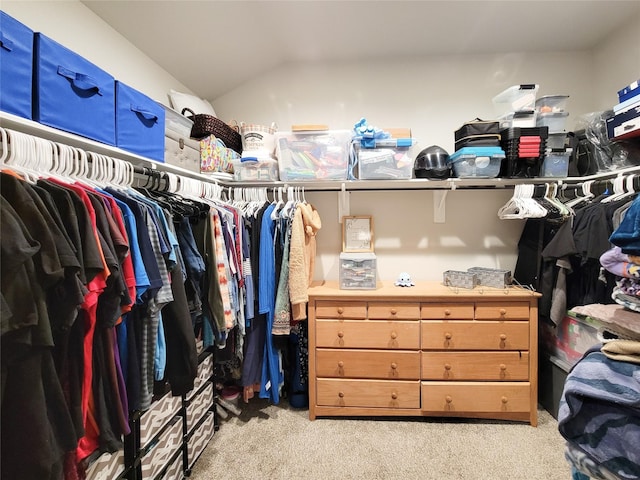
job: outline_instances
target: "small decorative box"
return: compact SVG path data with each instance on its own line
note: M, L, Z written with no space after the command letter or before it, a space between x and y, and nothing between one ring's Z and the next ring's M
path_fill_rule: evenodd
M450 270L448 270L443 273L443 281L444 285L449 286L469 289L473 289L477 284L477 279L475 274L470 272Z

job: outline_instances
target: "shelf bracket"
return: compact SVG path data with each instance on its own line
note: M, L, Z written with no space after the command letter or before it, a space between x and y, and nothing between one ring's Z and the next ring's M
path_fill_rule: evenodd
M446 197L449 190L433 190L433 219L434 223L445 223L446 219Z
M350 192L346 190L346 186L344 182L343 182L339 191L338 192L338 223L341 224L343 216L350 216Z

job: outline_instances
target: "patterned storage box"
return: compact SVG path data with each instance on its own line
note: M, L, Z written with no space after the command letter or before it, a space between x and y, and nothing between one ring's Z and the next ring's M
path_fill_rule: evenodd
M504 288L508 286L512 283L511 273L509 270L505 270L481 267L471 267L467 271L476 275L477 283L479 285L497 288Z
M101 455L92 463L88 466L86 474L86 480L111 480L116 478L125 471L125 465L124 450L118 450L117 452L111 453L106 452Z
M240 160L240 155L232 149L226 147L224 143L213 135L210 135L200 140L199 151L200 149L200 169L202 173L233 173L234 169L234 162Z
M473 273L462 271L448 270L443 273L443 281L444 285L454 287L464 288L469 289L473 289L477 284L477 279L475 274Z

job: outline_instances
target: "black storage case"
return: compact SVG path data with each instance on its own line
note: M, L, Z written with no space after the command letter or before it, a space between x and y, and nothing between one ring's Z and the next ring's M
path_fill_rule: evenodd
M500 146L500 130L498 121L491 120L487 121L478 119L464 123L460 128L454 132L455 142L455 149L456 151L464 147L471 146Z

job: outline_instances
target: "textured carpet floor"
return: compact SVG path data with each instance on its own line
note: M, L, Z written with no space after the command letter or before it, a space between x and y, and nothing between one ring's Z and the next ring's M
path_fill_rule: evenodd
M221 421L220 427L195 465L190 480L233 479L326 479L403 479L546 480L570 480L570 469L564 458L564 441L558 432L556 420L545 410L539 410L538 428L526 424L485 420L460 420L425 418L389 418L381 419L347 418L308 420L308 411L291 409L286 402L276 406L255 397L248 404L241 404L242 415Z

